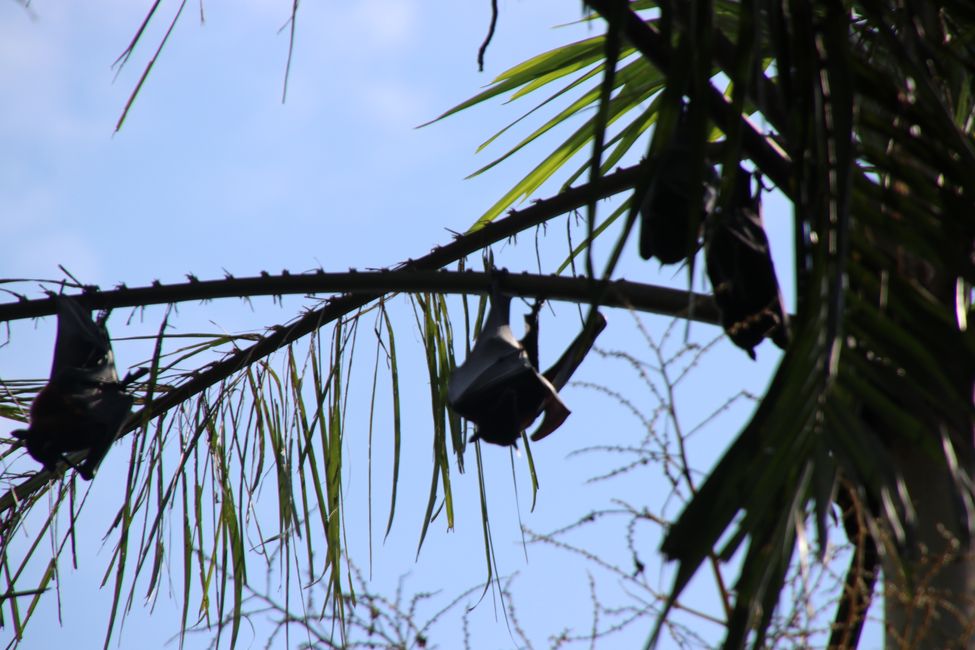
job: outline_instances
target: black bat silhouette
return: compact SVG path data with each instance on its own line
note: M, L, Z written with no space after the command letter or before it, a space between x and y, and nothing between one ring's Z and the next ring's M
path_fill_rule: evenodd
M29 429L11 432L17 438L23 440L29 454L49 471L55 471L58 462L63 461L74 467L85 480L90 480L129 416L134 397L124 391L128 384L147 370L141 369L119 382L110 341L105 324L109 313L103 312L95 322L75 298L52 295L57 305L58 327L53 363L48 383L37 395L31 406ZM85 450L89 452L80 465L72 464L63 454Z
M526 318L526 335L521 341L515 339L509 324L511 298L494 288L491 295L491 307L479 337L465 362L454 371L448 383L447 401L454 411L474 423L477 430L471 439L507 446L515 445L521 434L544 412L543 422L530 439L538 441L558 428L571 413L557 394L581 363L607 322L599 312L592 327L583 329L555 364L543 374L537 371L538 360L537 343L539 301Z
M751 191L752 175L739 168L734 195L728 206L717 210L706 224L705 241L705 258L707 273L712 284L715 299L721 312L723 328L734 343L747 352L752 359L756 358L754 348L767 336L779 347L785 350L790 340L789 323L763 224L759 186L754 195Z
M639 255L646 260L656 256L662 264L673 264L684 260L697 250L698 228L693 228L690 219L692 156L690 143L691 133L686 111L682 107L677 126L671 139L660 153L656 163L655 172L640 207L641 221L639 244ZM706 161L705 165L700 224L704 224L707 218L713 211L717 195L716 189L717 177L714 167Z

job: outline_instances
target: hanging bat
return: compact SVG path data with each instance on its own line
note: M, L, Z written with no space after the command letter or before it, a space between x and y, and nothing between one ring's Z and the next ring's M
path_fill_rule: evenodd
M751 189L752 175L739 168L737 174L736 187L729 205L718 209L705 225L706 268L721 315L724 330L736 345L746 351L753 360L757 357L753 349L767 336L779 347L785 350L790 340L789 322L770 253L769 243L763 225L759 187L753 196Z
M30 428L11 432L15 437L23 441L29 454L49 471L54 471L59 461L63 461L74 467L85 480L90 480L129 416L134 397L124 391L129 383L146 371L142 369L119 382L110 341L105 324L109 313L103 312L95 322L75 298L53 295L57 308L58 326L54 357L48 383L38 394L30 408ZM81 464L76 465L63 456L67 452L85 451L89 451Z
M580 333L555 365L543 374L538 373L537 337L539 301L526 318L526 336L520 341L515 339L509 324L511 298L496 288L492 290L490 310L481 332L465 362L454 371L448 383L447 401L454 411L474 423L476 428L472 439L508 446L516 444L521 434L544 412L545 416L539 429L531 436L534 441L551 434L569 416L569 410L557 394L581 362L605 325L605 320L599 313L593 327Z
M656 162L656 169L640 207L641 222L639 244L639 255L646 260L656 256L662 264L672 264L682 261L694 253L697 248L698 230L690 222L691 181L693 160L691 145L692 134L686 111L682 107L678 123L669 143L664 147ZM704 224L713 210L717 196L716 188L717 176L713 166L705 161L704 184L699 224Z

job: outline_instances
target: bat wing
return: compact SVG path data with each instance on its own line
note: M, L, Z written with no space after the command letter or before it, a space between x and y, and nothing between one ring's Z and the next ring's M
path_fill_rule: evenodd
M584 328L577 336L553 366L546 370L543 376L553 387L557 391L563 388L591 349L596 339L606 326L606 319L601 313L597 312L595 322L589 327ZM540 426L531 436L532 441L541 440L556 430L571 413L556 393L554 397L545 407L545 416Z
M750 194L751 175L739 170L739 187L733 204L727 209L722 210L709 220L706 237L706 267L722 317L722 325L734 343L755 359L754 348L766 337L771 337L776 344L784 348L789 340L788 321L762 221L760 198Z
M484 326L467 359L453 373L448 383L447 402L458 414L476 424L475 438L502 445L514 445L522 431L531 424L549 401L558 397L552 384L539 374L523 344L514 338L509 325L510 297L494 291L491 297L491 308ZM537 333L537 327L527 335L529 345L537 346L533 338Z
M87 480L92 479L98 467L119 435L130 415L134 398L121 390L118 386L107 386L89 406L89 419L80 438L86 438L88 453L82 463L77 468L80 475Z
M639 253L644 260L657 257L662 264L673 264L684 260L696 250L697 230L690 222L692 189L690 182L694 162L689 142L691 135L685 113L682 112L676 129L670 141L660 154L655 168L655 172L640 207L641 220L639 242ZM713 166L706 163L700 223L704 223L707 217L713 210L717 195L715 188L717 177Z
M689 151L671 146L660 154L655 173L640 208L641 220L639 251L643 259L658 258L663 264L672 264L686 258L691 246L688 241L689 189L687 181L690 171Z
M534 304L530 312L524 316L525 328L523 336L519 343L527 355L530 363L536 369L540 366L538 348L538 339L539 329L538 316L543 303L542 299L537 299Z
M525 353L520 348L510 345L502 339L485 340L481 339L471 352L465 362L454 371L448 383L447 401L459 414L470 419L468 413L472 413L481 407L486 397L490 397L498 387L517 380L521 375L533 373L533 369Z
M53 295L57 308L58 328L51 374L52 380L65 370L85 370L90 381L114 383L118 381L110 340L103 320L94 321L88 311L73 297Z
M595 316L595 321L591 328L584 328L568 347L557 361L550 368L545 371L544 376L554 385L557 390L561 390L567 383L592 347L596 339L605 328L607 323L605 317L598 311Z
M533 369L517 376L505 383L496 385L482 395L482 406L476 417L469 419L476 424L476 432L472 440L482 439L495 444L508 446L516 444L522 432L529 427L543 410L547 413L553 403L561 404L557 394L550 383Z
M509 319L511 297L494 290L491 297L491 306L486 320L472 350L463 364L455 369L448 382L447 402L462 416L470 418L466 413L475 411L483 401L483 396L496 386L507 381L532 368L521 345L515 338L510 328Z

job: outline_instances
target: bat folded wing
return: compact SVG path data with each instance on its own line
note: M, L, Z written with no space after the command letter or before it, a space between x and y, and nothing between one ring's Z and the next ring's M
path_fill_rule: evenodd
M592 348L596 339L606 327L606 319L601 313L596 312L593 322L582 330L552 367L545 371L544 377L549 380L556 390L561 390L567 383ZM545 411L545 416L540 426L531 436L532 441L541 440L556 430L563 423L571 412L556 394L555 399Z
M474 438L502 445L516 444L522 430L531 424L550 401L557 398L556 390L532 365L526 352L513 338L495 336L480 339L466 361L454 371L448 383L447 403L459 414L475 424L476 432Z
M16 437L23 440L29 454L49 471L54 471L60 461L64 461L76 468L83 478L91 480L99 464L127 421L135 398L124 390L133 378L143 373L136 373L124 382L119 381L104 316L95 321L76 299L65 296L53 296L57 306L58 329L50 380L38 394L31 407L29 429L13 432ZM84 451L88 452L80 465L75 465L63 454Z
M119 435L130 416L134 398L116 386L107 386L96 399L92 400L89 406L89 417L79 437L79 443L83 441L88 452L83 462L77 468L84 479L91 480L98 467Z
M754 349L767 337L781 348L786 349L790 338L788 316L781 293L763 224L760 197L761 185L754 195L751 190L752 175L739 169L735 196L731 204L717 211L707 224L705 240L705 258L706 270L713 288L715 300L721 313L722 326L733 343L744 350L754 360L756 356Z
M105 382L118 382L110 339L102 317L96 323L76 299L65 296L53 295L57 308L58 328L51 373L51 379L67 369L88 371L90 379Z

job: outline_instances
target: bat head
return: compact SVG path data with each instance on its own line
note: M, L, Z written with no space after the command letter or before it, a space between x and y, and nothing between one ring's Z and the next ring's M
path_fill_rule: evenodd
M484 401L490 407L481 411L476 418L469 418L475 425L475 433L470 440L481 440L503 446L512 446L516 444L522 432L532 425L539 415L547 410L553 401L558 401L558 396L551 384L536 372L526 372L498 389L495 395Z
M11 432L13 436L22 442L30 456L36 461L42 464L47 471L55 471L58 462L63 459L61 453L56 447L53 440L50 436L46 436L30 427L29 429L22 429Z

